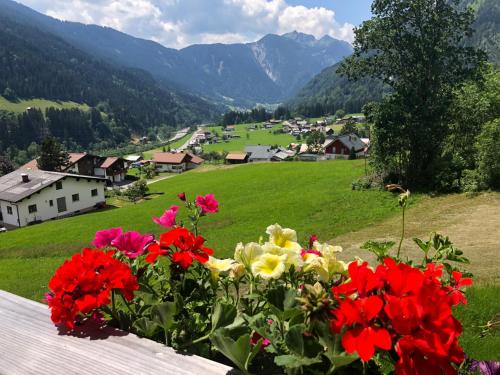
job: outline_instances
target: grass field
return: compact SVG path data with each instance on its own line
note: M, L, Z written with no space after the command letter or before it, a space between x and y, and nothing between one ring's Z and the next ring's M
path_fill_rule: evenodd
M363 161L332 161L314 163L280 163L250 164L235 167L209 166L151 184L151 192L161 194L154 199L137 204L46 223L6 233L0 235L0 288L36 300L41 300L49 279L56 267L68 256L89 244L96 230L115 226L158 234L161 228L152 223L151 216L160 214L168 206L179 203L175 194L184 190L191 198L196 194L214 193L220 202L220 212L205 219L200 228L218 257L232 256L236 242L255 241L264 236L267 225L277 222L298 231L300 241L304 243L310 234L315 233L323 240L333 239L345 249L343 255L351 259L355 254L369 260L368 254L358 248L367 239L396 239L400 232L399 211L396 199L392 194L380 191L351 191L351 182L364 172ZM412 256L411 249L407 250L413 236L422 237L431 230L438 230L450 237L472 260L471 268L475 274L475 286L468 290L469 305L456 307L456 314L463 324L464 330L461 342L469 356L479 359L499 359L500 336L493 332L481 337L483 328L500 310L500 295L498 257L498 209L500 205L500 193L490 193L471 198L461 195L452 195L433 198L426 196L412 195L411 206L407 213L407 239L402 248Z
M151 200L117 209L112 209L45 223L5 233L0 235L0 288L34 299L39 299L53 270L46 264L57 264L53 257L67 256L88 245L97 230L110 227L121 226L125 229L158 234L161 229L150 220L153 215L160 215L165 208L178 202L175 195L181 190L191 196L213 192L220 201L220 213L206 218L202 225L202 231L219 256L231 256L238 241L256 241L264 234L267 226L276 222L297 229L302 242L313 232L325 240L341 234L373 224L397 211L397 203L391 194L379 191L351 191L351 182L364 172L363 163L358 161L332 161L334 162L305 163L255 164L203 172L194 171L149 185L152 192L164 194Z
M4 110L18 113L23 112L29 107L42 109L40 110L45 111L46 108L53 107L59 109L63 109L78 108L85 111L90 109L86 104L81 104L73 102L65 102L53 101L42 99L20 100L22 101L12 102L0 96L0 110Z
M237 129L229 134L239 135L241 138L232 139L227 142L222 141L221 143L203 145L203 151L206 152L215 151L219 152L224 151L230 152L235 151L243 151L246 145L274 145L287 146L291 143L296 141L295 137L288 134L273 134L273 131L283 128L281 125L276 125L271 129L260 129L251 131L247 131L247 129L250 124L239 124L234 126ZM223 132L221 126L215 126L213 127L207 127L208 131L217 132L221 137Z

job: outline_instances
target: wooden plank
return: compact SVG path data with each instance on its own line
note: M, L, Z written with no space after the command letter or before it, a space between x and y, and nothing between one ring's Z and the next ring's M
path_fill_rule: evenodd
M143 374L196 374L211 375L225 374L233 370L228 366L193 355L183 355L159 343L109 327L101 328L86 326L82 330L69 334L56 328L50 320L50 312L47 306L0 290L0 375L45 375L102 374L106 375Z

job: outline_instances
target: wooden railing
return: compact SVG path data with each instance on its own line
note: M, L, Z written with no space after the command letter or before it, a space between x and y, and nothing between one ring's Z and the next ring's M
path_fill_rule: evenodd
M231 367L193 355L183 355L161 344L109 327L100 328L96 325L86 324L70 333L53 325L49 317L50 313L47 306L0 290L0 374L5 375L17 374L22 375L34 374L39 375L79 375L94 374L98 375L153 374L197 374L206 375L225 374L232 371Z

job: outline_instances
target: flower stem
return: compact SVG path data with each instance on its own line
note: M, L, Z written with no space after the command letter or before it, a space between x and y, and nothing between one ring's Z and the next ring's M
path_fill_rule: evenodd
M400 254L402 243L404 238L405 230L405 205L403 205L402 210L402 231L400 240L398 248L397 257L398 262L400 259Z

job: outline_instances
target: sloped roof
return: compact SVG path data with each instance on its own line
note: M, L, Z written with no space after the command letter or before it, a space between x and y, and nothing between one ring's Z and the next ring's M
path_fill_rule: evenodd
M353 134L345 134L347 135L338 136L331 139L327 139L323 145L324 149L325 148L329 146L337 140L344 144L344 146L348 148L350 151L353 147L356 152L357 152L365 149L366 145L357 135Z
M69 153L69 164L64 168L66 169L78 162L80 160L87 155L89 154L86 153ZM39 170L37 163L37 159L33 159L19 168L21 169L30 170Z
M191 160L188 160L192 163L197 164L202 164L204 161L205 160L196 155L191 153L186 153L190 156Z
M248 154L246 153L228 153L225 159L228 160L244 160L247 158Z
M107 157L104 161L99 167L99 168L106 169L110 167L116 162L120 160L122 158L116 157Z
M171 164L180 164L186 161L187 155L186 153L184 153L160 152L162 153L154 153L152 161L156 163Z
M73 174L35 170L28 171L24 169L19 169L1 177L0 178L0 200L12 202L17 202L45 188L58 181L67 177L72 177L85 179L104 180L103 178L88 176L82 176ZM23 182L22 177L23 174L28 174L29 182Z

